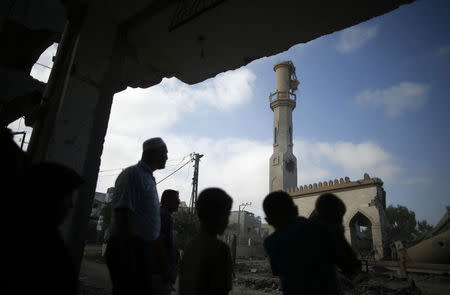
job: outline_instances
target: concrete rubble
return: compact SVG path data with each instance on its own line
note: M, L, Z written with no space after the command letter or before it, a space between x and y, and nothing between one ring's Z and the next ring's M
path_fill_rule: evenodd
M450 276L447 274L434 274L412 273L408 273L408 279L401 279L397 277L396 272L382 267L371 267L367 272L363 272L351 281L342 278L344 293L347 295L406 295L446 294L441 292L450 289ZM246 289L254 290L260 292L257 294L282 294L280 285L277 277L272 276L269 263L265 260L241 260L236 263L236 276L234 280L234 285Z
M368 272L363 272L351 281L342 278L344 293L346 295L431 295L450 294L450 276L448 272L442 271L434 271L426 270L414 272L407 271L407 279L399 279L397 272L391 267L377 266L369 266ZM264 259L253 260L245 259L237 259L235 267L235 276L233 280L233 289L230 295L269 295L282 294L278 277L273 276L270 267L268 260ZM80 295L102 295L111 294L111 286L109 282L109 275L104 260L101 256L101 246L88 246L84 256L80 278ZM178 294L174 291L173 295Z

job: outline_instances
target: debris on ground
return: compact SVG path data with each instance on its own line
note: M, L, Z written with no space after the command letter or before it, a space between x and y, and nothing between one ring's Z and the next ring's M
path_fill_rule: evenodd
M342 286L345 295L422 295L429 294L433 295L450 294L450 275L443 273L408 273L408 280L400 279L392 268L377 266L371 266L367 272L362 272L350 280L343 277L341 278ZM277 295L282 294L279 278L272 275L269 261L266 259L255 260L245 259L237 259L235 267L235 275L233 281L233 289L229 295ZM85 254L80 275L80 295L107 295L111 294L111 287L106 284L109 275L105 263L100 251L92 247ZM174 291L173 295L178 294Z
M434 283L439 284L450 285L450 275L410 273L408 280L398 278L395 271L382 267L371 267L368 272L362 272L351 280L341 277L342 287L345 295L419 295L423 294L417 285L425 283L430 284ZM262 294L281 294L281 288L278 277L271 275L270 265L267 260L247 260L241 259L236 262L234 285L247 289L258 291Z

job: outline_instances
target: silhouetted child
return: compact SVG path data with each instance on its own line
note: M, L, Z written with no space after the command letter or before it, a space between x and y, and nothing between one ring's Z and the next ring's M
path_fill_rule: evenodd
M167 263L168 275L168 281L162 282L159 293L161 294L171 294L171 291L175 289L171 286L175 283L177 274L177 265L176 261L177 253L174 242L174 237L173 233L174 229L174 225L172 215L172 213L177 212L180 202L179 196L179 192L171 189L167 189L162 193L161 198L160 216L161 220L160 238L161 240L167 255L167 261L160 261L160 263ZM157 285L155 281L155 285Z
M227 244L217 239L217 236L223 233L228 224L228 220L232 204L232 199L226 192L218 188L208 188L201 192L198 198L196 206L197 214L200 221L200 232L189 244L184 253L181 265L180 276L180 295L193 295L228 294L232 287L232 262L229 248Z
M321 195L316 201L314 214L309 218L312 220L316 220L324 222L335 234L337 243L336 260L336 265L342 270L343 274L351 278L359 272L361 271L361 263L357 258L356 254L351 247L344 235L343 218L346 211L346 207L342 200L332 193L327 193Z
M13 135L10 129L3 127L0 130L0 142L1 154L0 152L2 169L0 171L0 184L2 188L2 195L6 195L6 194L11 186L17 185L18 178L22 177L24 173L29 166L30 162L27 156L13 140ZM12 190L17 192L17 187Z
M332 232L322 223L311 221L302 217L298 217L298 211L290 195L282 191L277 191L269 194L263 201L263 206L267 222L275 228L275 232L265 239L264 244L267 253L270 259L273 274L280 277L283 294L340 294L340 290L338 285L334 266L336 241Z
M0 229L4 242L2 248L4 254L2 258L2 266L7 270L1 288L8 290L15 290L9 293L18 293L15 287L23 283L23 275L22 271L19 265L23 254L27 249L27 245L30 241L24 233L28 231L29 224L34 222L29 213L34 206L29 202L33 200L33 195L26 195L21 193L26 185L24 181L24 175L30 164L27 156L13 140L13 135L10 129L1 126L0 133L0 161L1 165L0 174L0 184L1 190L0 194L2 202L2 214L0 214Z
M23 217L28 219L26 252L23 253L24 265L20 265L22 271L30 272L27 283L33 282L23 287L33 289L35 293L62 294L77 294L78 280L77 274L71 257L60 234L59 227L64 221L72 207L72 194L83 182L82 178L73 170L57 163L46 162L33 165L27 172L23 180L24 185L22 192L31 196L31 201L26 205L28 209Z

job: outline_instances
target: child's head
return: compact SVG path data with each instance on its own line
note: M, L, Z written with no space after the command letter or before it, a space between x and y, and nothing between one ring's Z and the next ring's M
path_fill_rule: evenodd
M162 194L161 199L161 207L165 208L169 213L177 212L180 203L179 196L179 192L175 190L170 189L166 189Z
M293 201L290 195L283 191L277 191L271 193L267 195L263 202L263 209L266 215L266 221L271 225L277 228L281 227L289 223L294 220L298 215L298 210Z
M207 188L200 193L196 204L197 215L198 215L201 224L202 230L203 230L210 234L214 234L215 235L223 233L227 226L230 212L232 205L232 199L226 192L221 189L217 188Z
M50 222L56 225L60 225L64 220L73 206L72 199L72 193L82 185L84 181L79 174L72 169L60 164L51 162L42 162L32 166L28 171L25 178L28 186L24 188L24 192L31 195L35 195L40 197L35 207L42 209L42 221L46 222Z
M327 193L321 195L316 201L315 206L315 210L317 213L317 218L323 220L331 225L337 225L342 224L343 218L346 211L346 207L342 200L335 195L331 193Z

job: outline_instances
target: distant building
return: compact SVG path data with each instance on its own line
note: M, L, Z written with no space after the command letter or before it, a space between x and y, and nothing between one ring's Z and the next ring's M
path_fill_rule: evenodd
M255 241L261 240L261 218L248 211L231 211L229 219L229 226L233 232L237 233L239 232L240 239L239 244L248 244L248 239L252 239Z
M91 213L89 219L88 232L86 242L103 242L105 232L106 228L110 221L104 219L108 219L111 217L109 216L106 217L102 215L102 211L105 206L110 202L111 202L111 198L114 191L114 187L110 187L112 188L108 188L106 193L96 192L94 198Z
M103 208L105 204L105 200L106 194L104 193L99 192L95 192L95 194L89 219L88 230L86 241L89 242L93 242L98 241L98 232L97 228L99 219L100 219L101 211Z
M265 223L267 224L261 224L261 236L263 239L267 237L268 236L270 232L270 228L269 224Z
M236 252L238 257L261 257L265 256L263 248L263 239L264 237L262 229L261 217L255 215L251 212L242 210L244 211L231 211L229 219L229 224L224 234L223 238L232 248L233 240L235 237L237 240L236 244L237 248Z

